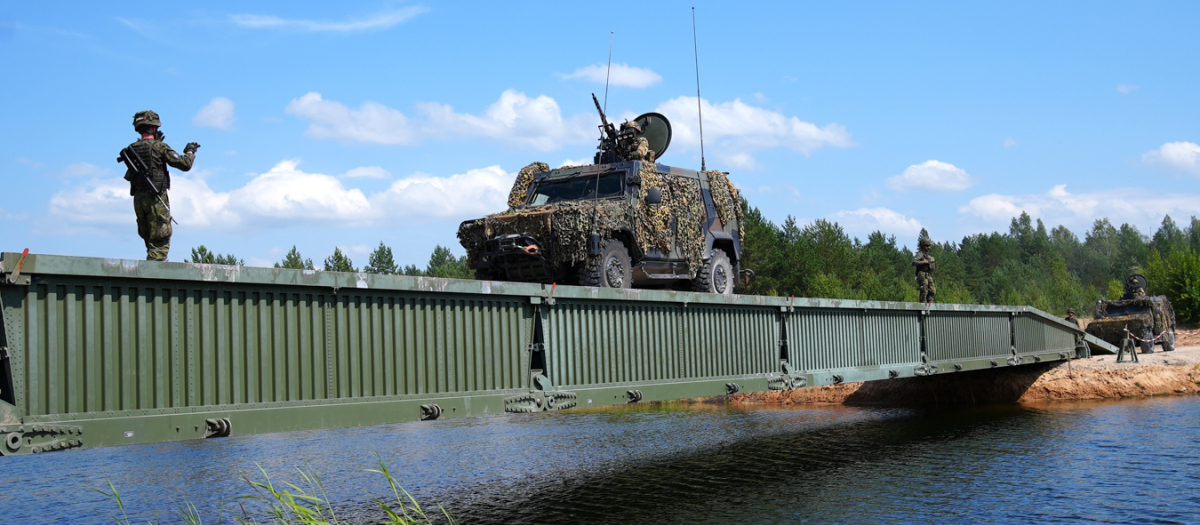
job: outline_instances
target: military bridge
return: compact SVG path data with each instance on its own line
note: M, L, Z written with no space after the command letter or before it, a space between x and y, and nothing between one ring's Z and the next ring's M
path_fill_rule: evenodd
M0 455L14 455L106 446L505 413L524 413L932 375L1070 359L1116 349L1047 313L1025 306L976 306L704 294L653 290L626 290L413 277L4 253L0 258Z

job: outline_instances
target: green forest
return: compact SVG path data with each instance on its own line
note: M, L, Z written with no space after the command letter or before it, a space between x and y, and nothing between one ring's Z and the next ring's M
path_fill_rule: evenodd
M1123 279L1131 273L1143 273L1150 281L1149 294L1166 296L1172 301L1179 322L1200 323L1200 219L1194 217L1182 228L1168 215L1152 235L1126 223L1115 227L1108 219L1097 220L1081 239L1061 224L1051 229L1024 213L1012 220L1008 231L969 235L957 241L938 238L936 232L928 232L934 242L931 252L936 261L937 303L1030 305L1056 315L1064 315L1067 308L1075 308L1080 316L1089 318L1097 299L1120 297ZM865 241L848 236L837 223L820 219L803 226L790 216L780 224L773 223L743 200L746 231L741 268L754 270L755 277L740 288L739 293L786 296L897 301L916 301L918 296L912 263L917 237L900 243L895 237L874 231ZM339 247L324 261L321 270L472 279L465 255L457 258L449 248L437 245L424 268L396 265L392 249L381 242L360 269ZM202 245L192 250L191 262L238 265L245 263L233 255L215 254ZM316 269L311 259L305 259L294 246L275 268Z

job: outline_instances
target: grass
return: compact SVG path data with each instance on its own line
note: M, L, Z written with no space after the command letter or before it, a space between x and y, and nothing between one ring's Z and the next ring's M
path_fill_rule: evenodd
M342 525L350 523L339 518L319 475L311 471L297 469L302 485L286 482L276 483L260 465L256 464L262 479L253 479L246 475L242 477L251 489L251 493L234 499L256 502L262 510L252 511L240 503L236 511L230 512L233 521L240 525ZM431 524L432 520L412 495L397 483L380 456L376 454L377 468L366 471L382 475L387 481L392 493L392 500L374 498L389 525L418 525ZM121 525L134 525L127 514L124 502L115 486L107 480L109 492L99 489L91 489L114 501L120 514L98 513ZM205 523L199 509L188 501L183 507L178 507L178 523L189 525L201 525ZM223 501L213 523L220 525L227 512ZM440 504L439 513L452 525L459 524ZM146 523L162 524L161 519Z

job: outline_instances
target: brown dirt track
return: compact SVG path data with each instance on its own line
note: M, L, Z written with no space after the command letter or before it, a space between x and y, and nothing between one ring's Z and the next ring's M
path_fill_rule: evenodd
M1140 363L1116 363L1116 356L1108 355L1073 361L940 375L926 378L911 378L735 395L728 398L730 404L778 404L833 403L851 405L973 405L1016 402L1027 403L1056 400L1100 399L1162 395L1183 395L1200 393L1200 335L1179 335L1180 349L1166 354L1158 346L1155 354L1139 354Z

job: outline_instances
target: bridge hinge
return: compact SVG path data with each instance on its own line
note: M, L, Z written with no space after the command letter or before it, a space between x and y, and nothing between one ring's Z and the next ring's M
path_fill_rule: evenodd
M1008 365L1014 366L1022 364L1023 359L1019 356L1012 356L1006 359Z
M83 427L76 426L43 424L34 425L0 426L0 456L5 456L56 451L80 447L83 443Z
M559 410L571 408L577 406L578 395L574 392L558 391L537 391L510 397L504 400L505 412L514 413L529 413L552 410Z
M915 375L920 376L928 376L936 374L938 372L938 368L939 367L927 364L923 364L918 366L914 367L914 371Z
M230 436L232 431L232 424L228 418L211 418L205 420L205 426L204 439L217 438Z

